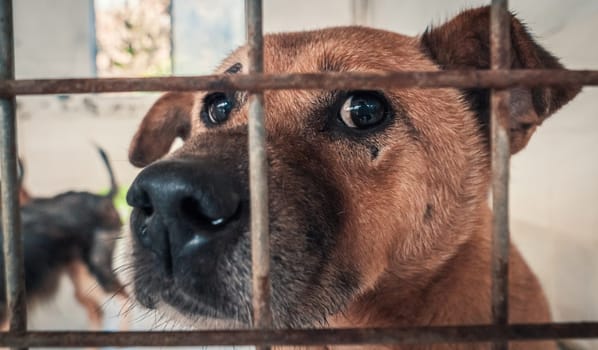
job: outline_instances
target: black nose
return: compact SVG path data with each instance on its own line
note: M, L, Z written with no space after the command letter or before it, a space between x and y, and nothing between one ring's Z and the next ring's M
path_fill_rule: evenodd
M197 253L201 246L225 233L227 228L238 216L241 200L232 176L223 172L221 164L212 164L197 160L188 160L183 159L157 162L143 170L134 181L127 194L127 203L136 209L132 219L132 227L142 245L162 258L168 266L181 255Z

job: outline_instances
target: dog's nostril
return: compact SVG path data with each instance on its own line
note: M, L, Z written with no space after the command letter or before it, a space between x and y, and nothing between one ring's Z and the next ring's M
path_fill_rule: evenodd
M181 200L181 211L186 218L196 223L202 225L210 224L216 220L219 224L224 222L224 219L214 219L207 217L202 209L201 204L196 198L192 197L186 197Z
M231 211L217 204L216 201L202 201L202 198L196 198L192 196L181 198L180 209L184 217L198 225L205 227L207 226L217 228L221 227L227 224L230 219L234 216L236 209Z
M154 208L150 205L146 205L148 206L143 206L138 208L148 217L152 215L154 211Z
M146 216L151 216L154 210L152 200L148 192L138 184L134 183L131 187L127 193L126 200L128 204L132 207L140 209Z
M185 197L181 200L180 205L180 209L184 216L188 218L194 218L201 215L198 202L195 198L191 197Z

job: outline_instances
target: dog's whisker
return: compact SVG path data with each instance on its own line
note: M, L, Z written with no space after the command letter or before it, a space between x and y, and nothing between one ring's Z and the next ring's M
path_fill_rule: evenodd
M154 310L147 310L147 311L142 313L138 315L134 318L133 322L137 323L141 323L142 322L148 318L152 316L154 316L155 312ZM134 311L133 307L130 311ZM151 328L150 329L151 331Z
M135 266L131 264L132 265L127 265L119 266L114 269L114 273L117 274L131 271L135 270Z
M126 317L130 316L134 309L136 308L137 304L131 297L127 301L120 306L118 314L120 316Z

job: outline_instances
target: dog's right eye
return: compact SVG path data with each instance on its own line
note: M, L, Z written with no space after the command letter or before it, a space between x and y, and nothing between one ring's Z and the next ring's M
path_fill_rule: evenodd
M233 102L226 94L222 93L214 93L207 96L204 100L204 104L203 108L201 112L202 116L205 121L215 125L220 124L224 122L228 119L229 115L232 110L234 106Z

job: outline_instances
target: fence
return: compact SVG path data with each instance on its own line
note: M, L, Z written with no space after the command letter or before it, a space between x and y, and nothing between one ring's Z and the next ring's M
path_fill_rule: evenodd
M493 342L495 349L507 349L509 341L575 338L598 338L598 322L530 324L508 324L508 269L509 235L508 224L509 144L508 115L509 87L562 84L598 85L598 71L510 70L510 29L507 0L493 0L491 16L491 70L467 71L361 73L263 74L262 4L260 0L247 0L246 7L248 41L250 62L248 75L220 75L195 77L25 80L14 80L12 13L12 0L1 0L0 6L0 121L2 188L2 216L8 309L10 316L10 332L0 333L0 345L16 348L39 347L122 346L190 346L225 345L255 345L262 348L278 345L386 344L415 344L473 342ZM39 332L27 331L23 257L17 197L15 111L15 95L118 92L135 91L195 91L200 90L248 90L251 94L249 100L249 133L253 294L254 329L171 332ZM270 305L268 213L263 91L277 89L379 89L389 87L410 88L454 87L459 88L491 88L492 191L493 195L492 309L493 325L394 328L281 330L272 328Z

